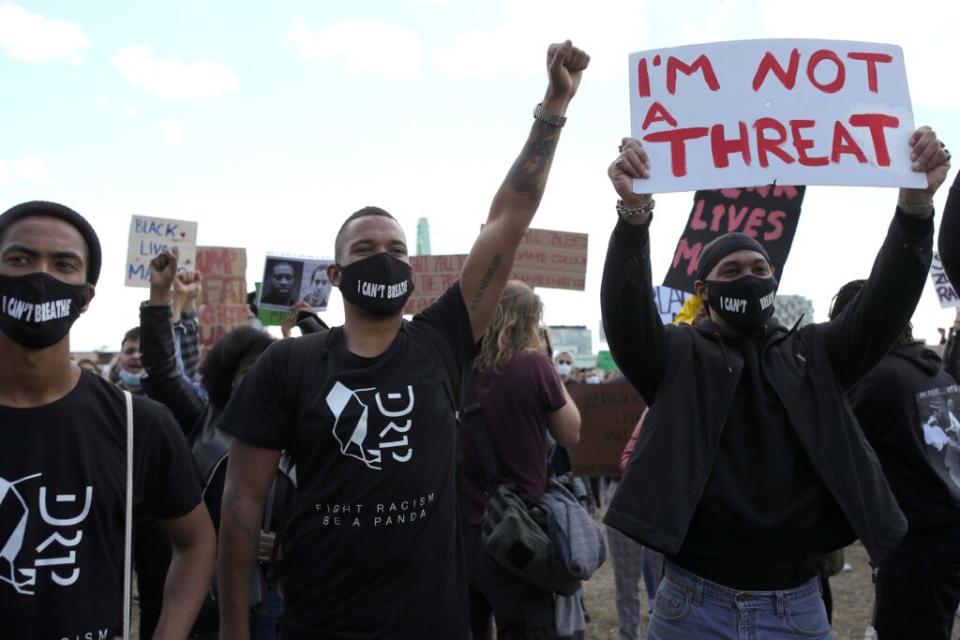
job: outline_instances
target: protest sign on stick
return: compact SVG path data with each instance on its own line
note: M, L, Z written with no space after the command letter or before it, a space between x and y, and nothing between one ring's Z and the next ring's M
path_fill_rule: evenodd
M134 215L131 219L129 237L127 262L125 266L125 286L149 288L150 261L168 249L178 254L178 270L195 270L196 264L197 222Z
M627 383L611 383L607 384L572 384L567 388L581 415L580 442L570 450L574 476L619 476L619 461L622 452L646 406L639 394Z
M198 247L196 255L197 270L202 276L201 305L245 304L247 295L246 282L246 248L220 247Z
M639 52L629 56L632 136L643 142L652 164L650 179L634 181L636 193L657 193L721 188L739 185L802 184L926 187L925 175L911 171L909 143L914 127L902 49L894 45L830 40L749 40L696 45Z
M693 293L696 272L703 247L714 239L729 232L741 232L754 238L768 250L777 279L781 277L797 228L805 187L774 186L701 191L695 193L693 206L688 222L680 239L663 286Z
M960 306L960 297L947 277L938 252L934 251L930 272L930 276L934 286L941 308L954 308Z

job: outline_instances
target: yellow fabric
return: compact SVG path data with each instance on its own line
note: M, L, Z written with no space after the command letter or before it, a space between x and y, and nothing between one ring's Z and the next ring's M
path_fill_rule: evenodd
M693 324L696 315L702 305L701 297L693 295L686 301L674 320L673 324L678 325L682 323Z

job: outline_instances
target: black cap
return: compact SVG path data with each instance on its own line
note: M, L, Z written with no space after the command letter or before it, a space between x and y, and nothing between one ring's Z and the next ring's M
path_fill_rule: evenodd
M68 207L57 203L45 201L32 201L16 205L0 215L0 238L16 222L24 218L44 216L60 219L74 226L84 238L88 250L87 271L87 282L96 285L100 274L102 259L102 251L98 236L88 221L78 213Z
M713 240L704 247L700 254L699 262L695 277L696 280L704 280L718 263L724 258L734 252L741 250L750 250L758 252L770 263L770 258L766 249L755 239L743 233L737 232L732 232L723 235Z

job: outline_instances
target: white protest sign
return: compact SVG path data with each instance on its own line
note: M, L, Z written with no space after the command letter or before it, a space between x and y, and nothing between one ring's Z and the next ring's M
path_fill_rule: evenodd
M671 324L674 320L691 294L683 291L663 286L654 286L654 298L657 304L658 312L663 323L666 324Z
M930 276L934 286L941 308L954 308L960 306L960 298L947 277L938 252L934 252L930 272Z
M926 187L925 176L911 169L909 138L915 131L902 50L894 45L828 40L750 40L688 46L635 53L629 56L632 135L642 142L651 160L651 178L634 182L635 192L655 193L776 184Z
M178 255L178 270L196 270L197 222L133 215L131 221L128 248L128 255L125 273L125 286L149 287L149 264L152 259L167 249L174 250Z

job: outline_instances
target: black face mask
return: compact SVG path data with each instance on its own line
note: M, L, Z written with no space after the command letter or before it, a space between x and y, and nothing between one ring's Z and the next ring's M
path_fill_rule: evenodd
M725 281L712 280L706 281L708 288L708 304L710 309L714 311L732 327L743 334L754 334L761 330L774 312L774 301L778 284L776 278L762 278L755 276L744 276L735 280Z
M45 273L32 273L24 276L0 276L0 330L9 338L29 349L42 349L57 343L67 335L72 325L92 298L92 291L89 285L72 285L64 283Z
M381 252L340 268L342 273L339 289L346 300L372 315L384 317L391 316L401 312L407 300L414 290L411 266L386 252Z

